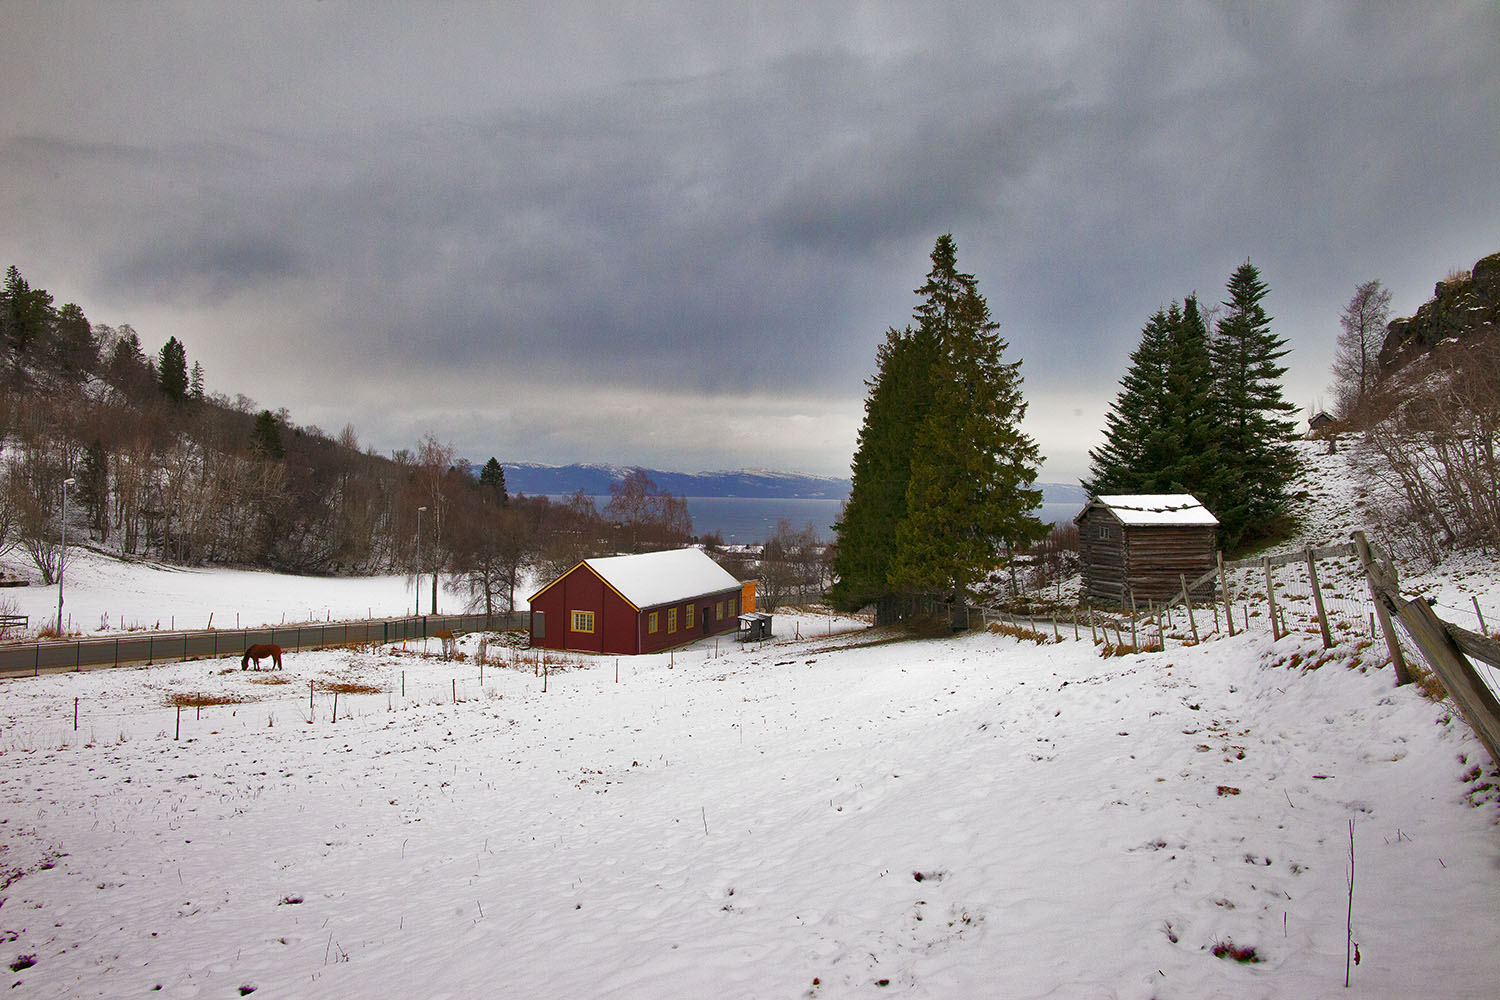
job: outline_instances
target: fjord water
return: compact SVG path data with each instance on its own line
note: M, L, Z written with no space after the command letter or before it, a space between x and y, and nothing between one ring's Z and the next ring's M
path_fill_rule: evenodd
M834 539L832 525L840 515L842 499L687 497L686 501L696 534L702 535L720 532L725 542L745 544L762 542L775 533L780 520L786 519L795 530L812 521L820 541L829 542ZM1078 513L1082 505L1076 502L1042 503L1038 516L1047 524L1064 523Z

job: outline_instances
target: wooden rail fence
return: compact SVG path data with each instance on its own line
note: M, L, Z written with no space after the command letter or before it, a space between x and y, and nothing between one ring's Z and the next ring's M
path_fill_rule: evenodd
M1429 601L1404 597L1392 558L1357 531L1350 542L1225 563L1221 556L1217 567L1194 580L1181 579L1181 594L1171 602L1116 616L1085 608L1067 624L1078 639L1086 628L1090 639L1107 642L1111 628L1120 647L1141 648L1143 632L1149 645L1153 632L1164 645L1173 610L1182 609L1195 642L1201 638L1190 593L1217 578L1219 594L1211 608L1216 632L1222 612L1226 634L1236 635L1235 613L1227 571L1259 569L1265 573L1266 607L1273 639L1286 635L1285 608L1278 605L1273 569L1296 564L1305 565L1321 641L1326 649L1335 643L1317 567L1320 561L1356 556L1368 586L1372 612L1371 631L1377 623L1400 686L1413 680L1396 627L1397 623L1445 688L1464 720L1500 766L1500 678L1492 679L1476 668L1475 661L1500 669L1500 641L1484 633L1485 621L1476 599L1474 612L1482 630L1477 632L1439 618ZM995 607L977 608L983 622L998 621L1047 637L1046 619L1008 613ZM1064 631L1055 617L1050 619L1051 638L1061 640ZM1246 607L1243 627L1249 628L1249 613Z

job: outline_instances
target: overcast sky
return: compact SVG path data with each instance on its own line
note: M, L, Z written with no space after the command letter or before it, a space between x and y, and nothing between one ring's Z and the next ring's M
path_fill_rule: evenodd
M1271 288L1265 305L1291 348L1285 395L1303 407L1326 399L1338 314L1359 282L1379 277L1409 315L1448 271L1500 249L1500 5L1488 0L1429 3L775 3L211 4L0 2L0 261L102 323L133 325L149 353L175 335L206 371L207 386L335 433L352 423L363 446L389 453L430 434L472 460L617 463L689 471L758 467L847 476L876 349L887 327L908 323L936 236L950 231L1021 366L1046 482L1082 476L1141 328L1151 312L1191 293L1218 303L1230 272L1248 257Z

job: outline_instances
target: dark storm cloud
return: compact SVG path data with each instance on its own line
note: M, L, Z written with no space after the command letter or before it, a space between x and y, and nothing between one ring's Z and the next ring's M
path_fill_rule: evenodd
M83 301L97 320L135 323L150 344L175 333L231 385L328 427L352 420L382 450L408 445L423 431L512 458L797 466L835 472L849 459L866 376L883 329L907 323L935 236L951 231L1024 369L1035 429L1060 478L1076 475L1146 316L1192 291L1215 303L1231 270L1249 256L1271 286L1270 309L1294 348L1287 396L1303 404L1324 385L1337 313L1356 282L1381 276L1410 312L1447 268L1494 250L1500 152L1500 14L1491 4L1205 5L798 5L746 13L669 7L618 20L588 4L351 13L334 5L288 5L259 16L207 8L24 7L0 53L0 76L17 99L0 130L6 253L36 282ZM720 417L761 429L718 452L687 444L675 413L708 423ZM537 418L566 399L592 415L575 430ZM277 352L305 359L289 376L257 374ZM337 365L349 392L330 402L318 366Z

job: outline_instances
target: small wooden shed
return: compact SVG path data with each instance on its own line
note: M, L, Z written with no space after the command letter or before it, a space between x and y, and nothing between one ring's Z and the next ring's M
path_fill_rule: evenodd
M651 653L737 630L743 592L742 583L698 548L586 559L530 597L530 630L532 646L549 649L618 654Z
M1073 520L1079 530L1079 547L1084 579L1083 599L1093 605L1129 608L1133 602L1143 608L1147 601L1158 604L1181 595L1183 577L1190 583L1216 566L1215 530L1220 522L1193 496L1189 494L1095 496ZM1212 599L1217 589L1212 580L1192 591L1194 599Z

